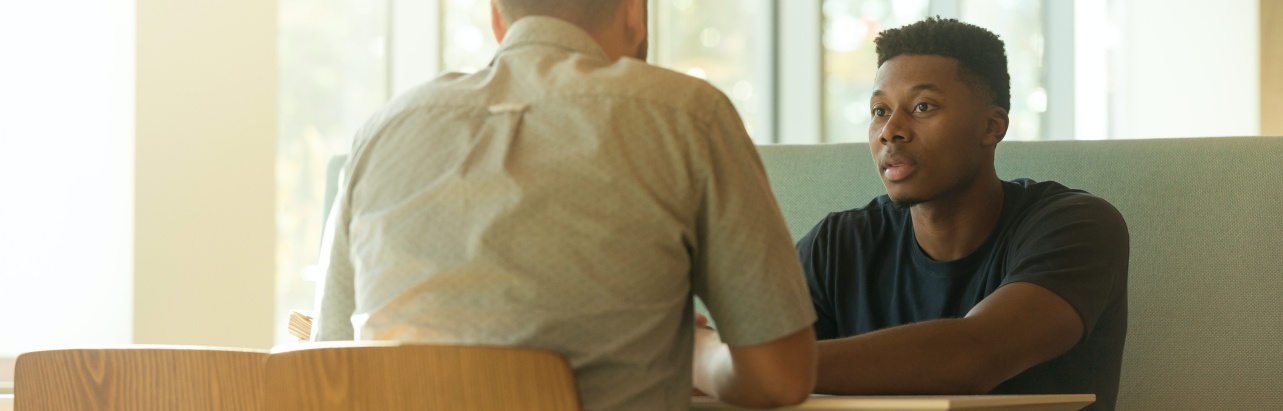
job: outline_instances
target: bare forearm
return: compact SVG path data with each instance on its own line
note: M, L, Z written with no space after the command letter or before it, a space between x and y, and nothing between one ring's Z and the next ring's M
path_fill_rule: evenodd
M943 319L890 328L848 338L818 342L818 369L816 393L851 395L870 394L982 394L1014 375L1008 366L1002 366L999 358L995 358L995 348L985 343L962 319Z
M762 398L759 394L763 391L751 389L749 382L742 376L736 375L728 346L722 345L705 351L696 358L694 381L695 387L701 391L728 403L752 406L772 406L767 398Z
M836 394L941 394L986 393L1001 383L1025 370L1063 354L1077 344L1084 334L1083 321L1073 306L1052 291L1034 284L1018 282L1000 288L972 309L965 318L935 320L894 327L844 339L818 342L819 371L817 377L817 392Z
M713 332L699 329L697 333L693 375L695 388L728 403L748 407L778 407L802 402L814 388L815 362L814 335L808 327L791 335L772 342L754 346L732 348L722 343Z

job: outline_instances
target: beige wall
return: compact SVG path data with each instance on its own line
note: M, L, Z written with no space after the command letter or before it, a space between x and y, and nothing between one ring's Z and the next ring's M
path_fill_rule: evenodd
M7 381L13 381L14 359L6 358L0 358L0 382Z
M1260 18L1261 88L1261 135L1283 136L1283 0L1261 0L1259 13Z
M249 347L270 347L273 341L274 255L274 175L277 112L276 53L277 2L273 0L137 0L134 342Z

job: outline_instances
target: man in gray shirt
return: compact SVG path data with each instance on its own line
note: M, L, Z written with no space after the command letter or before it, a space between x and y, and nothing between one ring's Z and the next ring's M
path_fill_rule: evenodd
M319 340L367 339L538 347L564 353L573 365L586 410L687 409L692 386L732 404L778 406L802 401L814 386L814 316L799 262L755 150L736 112L725 96L701 80L645 64L647 11L645 0L496 0L492 5L495 34L502 44L490 67L473 74L447 74L392 101L358 133L336 208L333 241L317 334ZM720 327L719 333L695 324L691 294L701 296Z

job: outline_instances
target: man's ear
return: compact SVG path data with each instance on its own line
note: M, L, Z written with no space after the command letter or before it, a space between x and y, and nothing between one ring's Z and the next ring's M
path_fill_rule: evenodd
M507 27L504 23L497 3L498 0L491 0L490 4L491 14L491 21L492 31L495 37L496 43L501 43L506 35Z
M995 145L1004 139L1009 126L1009 116L1007 110L997 107L993 107L988 110L988 115L986 121L986 127L983 142L984 146L990 146Z
M648 33L647 0L622 0L619 6L622 10L627 31L630 35L633 42L645 44ZM644 56L639 58L644 60Z

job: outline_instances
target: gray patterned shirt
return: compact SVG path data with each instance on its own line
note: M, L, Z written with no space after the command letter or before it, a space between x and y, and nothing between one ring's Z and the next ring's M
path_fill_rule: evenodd
M586 410L677 410L689 408L693 343L692 294L700 296L717 322L723 340L732 345L752 345L771 341L810 326L815 319L798 259L755 150L729 100L706 82L629 58L612 61L584 30L550 17L526 17L514 23L490 67L473 74L447 74L392 101L358 133L339 199L317 333L317 340L370 339L459 344L513 345L548 349L565 354L574 368Z

